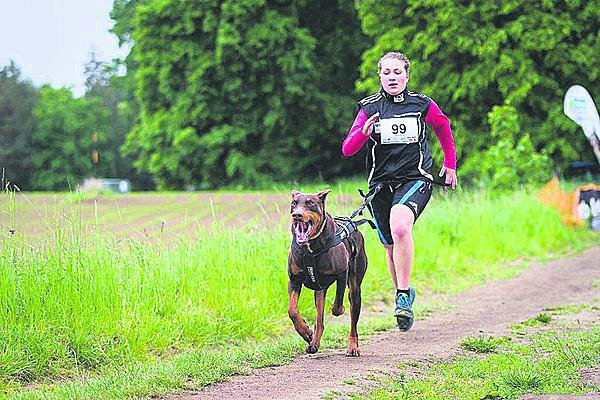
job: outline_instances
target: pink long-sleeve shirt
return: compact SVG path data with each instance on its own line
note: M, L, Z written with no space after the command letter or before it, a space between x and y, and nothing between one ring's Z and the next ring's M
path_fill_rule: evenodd
M444 161L443 165L448 168L456 169L456 154L454 141L450 126L449 120L436 103L432 99L425 119L426 123L432 126L434 132L440 143L444 156ZM344 156L351 156L357 153L368 140L371 134L367 136L362 133L362 129L368 117L365 111L361 108L355 119L353 124L342 145L342 152Z

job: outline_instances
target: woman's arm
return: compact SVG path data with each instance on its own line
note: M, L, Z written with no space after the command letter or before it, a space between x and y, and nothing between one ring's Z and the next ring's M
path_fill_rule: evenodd
M366 113L362 107L358 113L350 130L342 144L342 151L343 155L347 157L355 154L359 151L369 138L369 135L365 135L362 131L366 121L369 119Z
M449 121L448 119L435 102L432 99L425 121L427 124L431 125L441 145L444 155L444 166L451 169L456 169L456 154L454 141Z

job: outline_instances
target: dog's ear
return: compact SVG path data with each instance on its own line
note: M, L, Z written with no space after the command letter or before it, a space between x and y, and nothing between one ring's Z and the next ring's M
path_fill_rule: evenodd
M292 198L297 195L302 193L298 191L294 188L291 192Z
M324 189L326 190L319 191L317 194L317 195L323 204L324 204L328 193L332 190L330 189Z

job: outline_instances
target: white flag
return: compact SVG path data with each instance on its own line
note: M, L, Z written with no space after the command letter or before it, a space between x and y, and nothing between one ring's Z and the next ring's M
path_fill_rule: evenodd
M581 126L588 140L594 133L600 140L600 120L598 112L592 98L586 89L579 85L573 85L566 92L564 100L564 113L571 119Z
M585 134L593 148L594 152L599 163L600 163L600 120L598 111L591 96L585 88L579 85L573 85L566 92L564 100L564 114L581 126Z

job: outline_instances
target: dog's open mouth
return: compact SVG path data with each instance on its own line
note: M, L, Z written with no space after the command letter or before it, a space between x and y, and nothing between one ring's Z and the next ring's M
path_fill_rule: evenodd
M294 221L293 225L296 241L299 244L303 244L308 242L312 231L313 222L310 220L306 222L300 221Z

